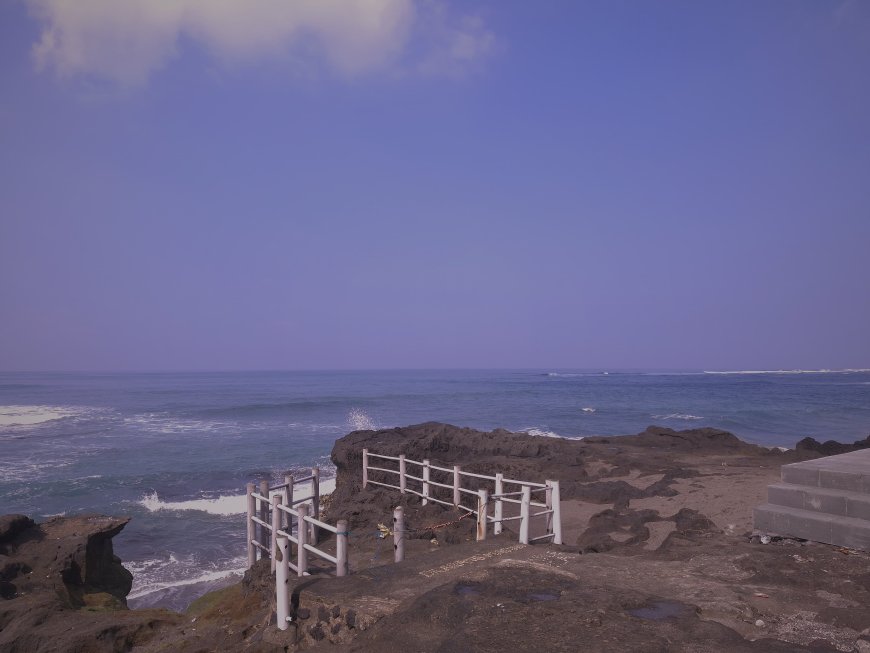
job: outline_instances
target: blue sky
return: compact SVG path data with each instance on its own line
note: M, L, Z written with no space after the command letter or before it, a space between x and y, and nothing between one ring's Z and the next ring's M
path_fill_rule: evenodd
M774 0L727 2L459 2L392 0L250 0L244 4L223 0L17 0L0 4L0 370L305 369L472 367L757 369L870 367L870 3Z

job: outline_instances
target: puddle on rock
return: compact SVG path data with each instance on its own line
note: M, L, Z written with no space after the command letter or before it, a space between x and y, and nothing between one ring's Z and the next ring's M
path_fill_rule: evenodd
M477 587L472 585L464 584L457 584L455 587L454 592L462 596L471 596L478 595L479 591Z
M684 604L673 601L656 601L644 607L626 610L627 614L643 619L650 620L659 621L671 618L678 618L693 613L694 609Z

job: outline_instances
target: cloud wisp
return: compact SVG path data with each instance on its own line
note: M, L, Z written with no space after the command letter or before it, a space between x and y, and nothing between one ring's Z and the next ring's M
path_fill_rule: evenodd
M348 77L383 72L434 74L455 77L476 71L494 50L495 37L478 16L460 13L439 2L417 3L407 0L189 0L27 0L32 14L42 25L41 36L32 48L37 69L54 73L61 78L88 77L126 86L142 85L180 54L183 42L195 43L218 61L230 65L243 65L272 60L290 60L306 68Z

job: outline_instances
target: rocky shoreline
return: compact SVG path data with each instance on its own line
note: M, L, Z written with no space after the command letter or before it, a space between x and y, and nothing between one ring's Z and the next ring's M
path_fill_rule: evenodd
M55 518L38 525L21 515L0 517L0 651L276 651L296 649L366 651L404 649L419 651L459 650L802 651L870 652L870 555L796 540L775 540L766 546L752 536L751 511L783 464L870 446L870 438L849 445L803 439L795 450L780 451L749 444L724 431L701 429L682 431L653 427L637 435L579 440L538 437L498 430L487 433L429 422L406 428L353 432L337 441L331 455L339 478L329 506L329 520L348 518L352 530L350 579L316 579L299 584L297 595L321 609L298 608L293 628L280 638L273 625L273 587L267 565L257 564L241 582L200 598L183 614L160 609L128 610L125 602L132 578L112 551L112 541L128 520L98 516ZM483 564L441 576L424 574L436 561L445 568L476 552L471 520L455 520L455 512L382 488L361 488L361 452L364 447L385 455L407 455L484 474L496 469L513 478L561 480L565 546L509 547L517 539L507 532L488 545L495 553ZM393 553L371 534L396 505L404 505L411 533L403 565L385 565ZM366 600L376 577L398 598L364 612L353 606Z

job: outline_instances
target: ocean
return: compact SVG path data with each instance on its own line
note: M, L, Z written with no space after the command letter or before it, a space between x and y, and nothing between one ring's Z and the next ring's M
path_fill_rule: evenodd
M677 429L708 426L729 430L745 440L767 446L792 446L804 436L848 442L870 435L870 371L710 371L438 370L412 371L165 373L0 373L0 513L20 512L41 520L51 516L94 512L133 517L115 543L116 552L135 576L129 603L132 607L163 606L181 610L195 597L236 577L245 567L244 486L247 482L319 466L325 478L335 475L328 457L335 440L353 429L394 427L434 420L487 430L499 427L545 437L632 434L653 423Z

